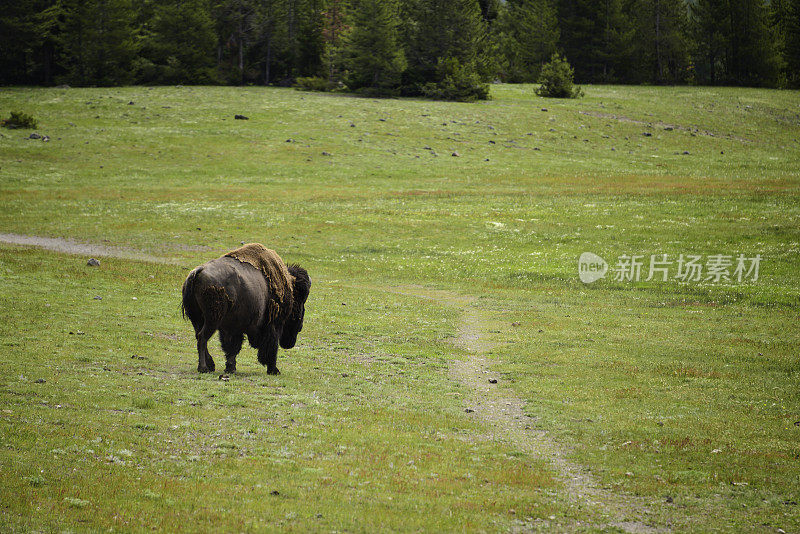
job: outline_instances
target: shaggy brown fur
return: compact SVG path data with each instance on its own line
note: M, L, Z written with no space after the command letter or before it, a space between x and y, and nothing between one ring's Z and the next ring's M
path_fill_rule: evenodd
M271 295L269 306L269 322L279 319L286 319L285 315L293 308L292 296L293 278L290 274L284 262L276 252L258 243L250 243L226 254L222 257L232 257L244 263L248 263L261 271L264 275L270 287Z
M233 303L232 300L223 287L219 286L211 286L204 289L200 297L205 308L209 313L209 317L211 321L218 323Z

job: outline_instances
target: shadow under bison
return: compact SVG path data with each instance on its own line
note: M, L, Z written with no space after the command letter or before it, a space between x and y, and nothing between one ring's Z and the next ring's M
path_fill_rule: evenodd
M197 338L198 373L215 371L215 365L207 347L208 341L218 329L221 345L226 357L226 373L235 373L236 359L246 333L250 345L258 350L258 361L267 367L267 374L280 374L276 364L278 347L289 349L293 347L303 326L305 304L310 291L311 282L306 270L297 265L286 265L275 251L256 243L251 243L197 267L190 272L182 287L182 314L191 321Z

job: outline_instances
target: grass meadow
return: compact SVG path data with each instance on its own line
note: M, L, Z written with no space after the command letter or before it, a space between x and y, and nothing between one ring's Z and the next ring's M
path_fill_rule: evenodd
M194 87L53 89L2 88L0 115L19 110L34 115L47 142L27 138L32 130L0 130L0 233L70 239L165 258L163 262L99 256L100 268L86 266L87 256L4 243L0 250L0 528L8 532L115 531L133 532L622 531L639 519L650 531L798 531L800 521L800 92L753 89L589 86L579 101L536 98L531 85L494 85L491 101L467 104L405 99L381 100L271 88ZM198 374L193 330L180 314L180 287L190 268L254 240L308 269L313 283L297 348L279 353L280 376L268 376L249 347L242 350L232 379ZM463 295L486 322L480 334L494 343L486 355L497 389L522 401L532 429L545 434L608 495L646 503L647 516L574 498L556 462L518 447L470 409L467 387L450 372L452 362L472 357L457 341L466 310L401 291L406 286ZM612 273L589 285L578 278L578 257L588 250L614 266L622 255L762 257L758 279L689 281L652 279L615 280ZM224 362L216 338L208 345L219 363Z

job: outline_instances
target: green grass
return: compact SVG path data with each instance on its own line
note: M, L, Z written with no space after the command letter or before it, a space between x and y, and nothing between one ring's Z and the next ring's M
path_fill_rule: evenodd
M412 100L377 100L267 88L6 89L0 93L0 116L17 109L33 115L50 141L27 140L30 130L0 130L0 231L120 245L175 259L176 266L103 258L100 269L85 266L86 258L0 244L0 404L0 520L9 530L322 531L424 530L611 529L599 509L574 506L551 465L487 436L487 428L464 410L465 389L447 373L449 360L467 356L449 342L459 329L458 309L384 290L394 284L417 284L473 296L501 327L491 335L502 343L489 355L504 387L527 402L526 411L611 493L641 495L678 530L796 530L800 525L800 391L800 333L800 93L749 89L589 86L581 100L538 99L530 86L495 85L491 102L460 104ZM239 373L227 382L197 374L193 332L179 314L179 289L187 270L246 241L260 241L307 268L314 283L297 349L279 352L280 377L267 376L249 347L239 357ZM577 278L577 257L590 250L612 263L622 254L762 254L760 280L741 284L600 281L586 287Z

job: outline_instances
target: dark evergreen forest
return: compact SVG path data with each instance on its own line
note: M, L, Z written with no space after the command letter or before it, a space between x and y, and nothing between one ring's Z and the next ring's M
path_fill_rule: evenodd
M558 51L573 66L577 83L694 84L793 87L800 85L800 0L238 0L0 0L0 85L42 85L107 86L133 84L227 84L298 85L312 89L356 91L371 94L427 95L436 98L485 97L487 82L536 82L543 65Z

